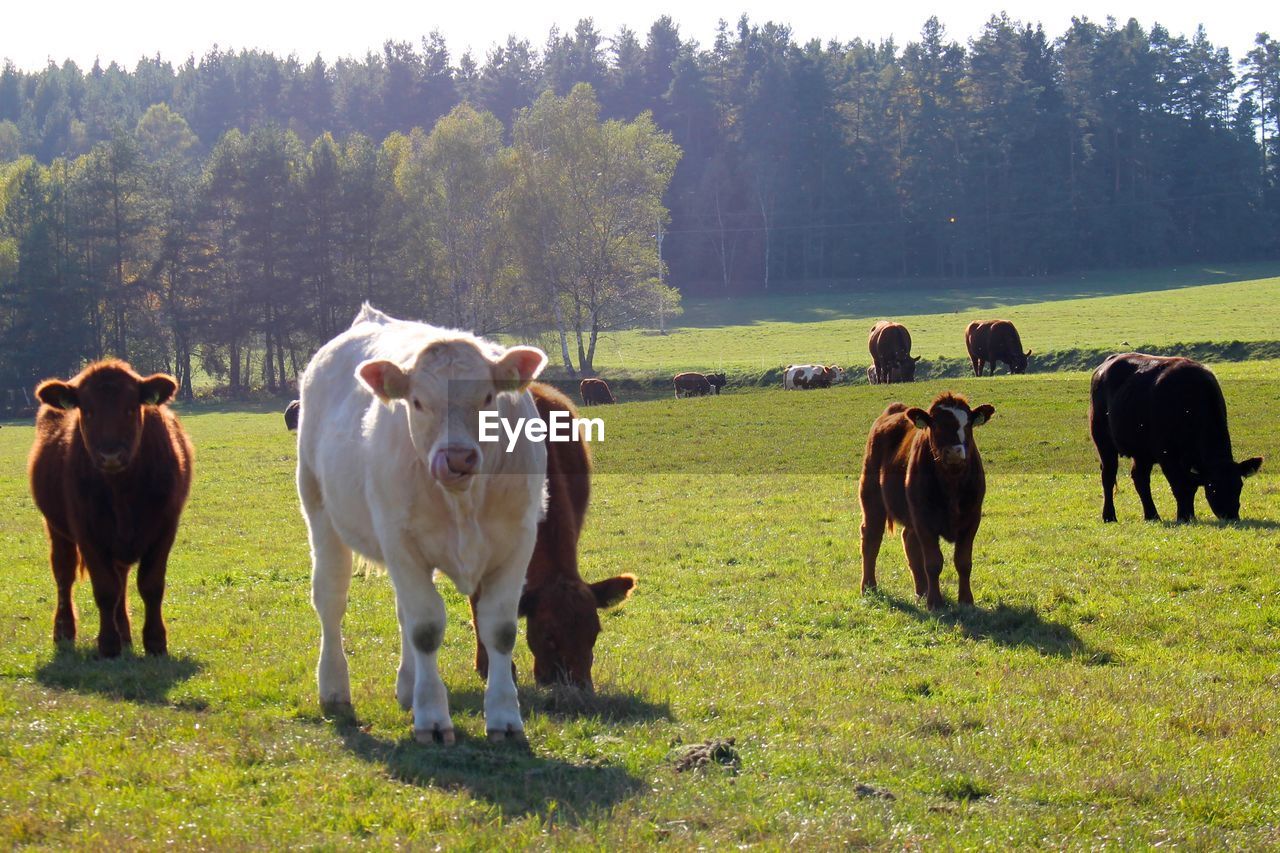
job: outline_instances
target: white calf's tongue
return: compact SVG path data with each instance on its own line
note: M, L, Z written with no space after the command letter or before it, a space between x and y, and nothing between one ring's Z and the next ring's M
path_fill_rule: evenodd
M447 455L445 451L439 451L432 456L431 467L431 474L438 480L445 482L452 480L457 479L457 475L450 470L448 463Z

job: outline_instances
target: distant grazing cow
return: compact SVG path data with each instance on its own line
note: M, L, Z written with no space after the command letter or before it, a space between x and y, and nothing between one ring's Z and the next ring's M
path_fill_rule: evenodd
M872 426L866 445L860 484L863 593L876 586L875 566L885 528L900 524L907 561L913 576L917 596L925 596L930 611L943 604L939 583L943 560L939 538L955 543L954 560L959 579L959 602L973 604L970 582L973 542L980 523L986 476L972 430L990 420L995 410L990 404L971 409L965 398L945 392L936 398L928 411L893 402Z
M365 304L351 327L317 351L302 376L297 484L309 532L313 564L312 597L321 625L321 648L317 674L321 703L338 709L349 708L352 697L340 630L351 576L352 550L385 565L395 590L402 652L395 693L401 705L413 711L414 736L419 742L453 744L455 736L436 656L445 630L446 607L433 581L433 570L448 576L462 594L475 597L476 630L491 659L483 705L490 740L524 740L523 725L511 666L520 597L543 508L547 453L544 443L529 440L522 429L510 453L504 443L479 443L480 410L495 411L511 425L539 415L527 387L547 363L544 352L529 346L503 347L466 333L391 318Z
M1113 497L1120 455L1134 459L1131 475L1147 520L1160 519L1149 489L1152 467L1158 462L1174 493L1179 522L1193 519L1196 489L1204 485L1206 499L1218 519L1237 520L1243 480L1259 471L1263 458L1255 457L1236 463L1233 459L1224 398L1214 374L1199 363L1185 358L1129 353L1110 356L1093 372L1089 416L1091 435L1100 459L1104 496L1103 521L1116 522Z
M527 641L534 658L534 677L540 685L562 680L588 690L592 689L593 648L602 626L596 611L625 601L635 584L635 576L625 574L588 584L579 575L577 544L589 502L591 462L587 443L582 439L575 442L547 442L547 486L548 500L546 516L538 525L537 542L529 565L518 612L527 619ZM546 384L534 383L529 387L539 414L549 424L552 411L561 410L576 418L577 412L566 397ZM488 674L488 659L483 643L477 641L476 669L484 678Z
M673 377L673 382L676 398L684 397L710 395L712 392L712 386L707 376L703 374L694 372L684 372Z
M712 387L716 395L720 395L721 389L727 384L727 378L725 373L722 372L706 374L707 381Z
M29 461L29 476L35 503L44 516L51 547L50 560L57 588L54 641L74 641L78 625L71 593L78 569L87 570L99 612L98 654L115 658L132 640L127 603L127 578L130 565L139 563L137 585L145 607L143 646L149 655L167 654L167 634L162 614L167 562L192 479L193 448L175 415L164 405L177 390L175 379L159 373L143 379L124 362L111 360L91 364L69 382L46 380L35 390L41 404L36 417L36 435Z
M284 413L284 419L286 427L289 431L293 431L298 428L298 424L300 412L300 404L298 400L294 400L289 404Z
M997 360L1006 363L1012 375L1025 373L1031 350L1023 352L1020 337L1014 325L1006 320L973 321L966 327L965 340L975 375L981 377L984 366L989 366L989 375L993 375Z
M589 378L581 380L579 388L580 394L584 406L603 404L615 404L616 400L608 385L604 380L596 378Z
M869 349L880 384L896 381L910 382L914 380L916 364L921 358L910 356L911 338L907 329L901 324L889 321L879 321L871 330L868 341ZM900 379L893 379L893 370L896 366L899 370Z

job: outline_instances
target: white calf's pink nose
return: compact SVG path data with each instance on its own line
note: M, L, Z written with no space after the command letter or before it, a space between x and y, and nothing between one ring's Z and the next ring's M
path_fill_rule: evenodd
M474 448L452 446L437 450L431 461L431 473L438 480L446 485L458 483L474 473L479 463L479 453Z

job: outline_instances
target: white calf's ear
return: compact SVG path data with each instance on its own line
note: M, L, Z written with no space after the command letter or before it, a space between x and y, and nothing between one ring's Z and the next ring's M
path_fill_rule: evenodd
M985 404L973 410L972 409L973 425L975 427L980 426L986 423L994 414L994 407L989 404Z
M363 385L385 404L390 406L392 400L405 398L409 392L409 377L396 363L385 360L373 360L362 363L357 370L357 376Z
M528 346L516 346L509 349L493 366L494 382L501 391L523 391L529 383L540 374L547 364L547 357L541 349Z

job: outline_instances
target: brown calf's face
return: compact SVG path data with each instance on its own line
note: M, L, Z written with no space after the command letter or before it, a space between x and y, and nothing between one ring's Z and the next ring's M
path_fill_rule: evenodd
M37 388L37 397L47 405L67 411L79 410L78 433L93 465L105 474L116 474L128 468L138 449L142 433L144 406L157 406L166 403L176 391L177 385L173 378L163 374L156 374L144 379L123 364L113 364L95 368L69 383L53 380L46 381Z
M921 357L912 357L908 355L896 367L891 369L899 371L901 378L895 381L910 382L914 381L916 366Z
M1013 362L1010 367L1011 373L1016 374L1021 374L1025 373L1031 353L1031 349L1022 354L1015 354Z
M918 429L927 430L933 457L946 468L955 470L965 468L973 454L972 430L990 420L994 412L994 407L988 404L972 409L961 399L951 398L935 402L929 411L918 408L909 409L906 414Z
M601 629L597 610L614 606L627 598L635 584L634 576L626 574L590 584L574 579L564 579L522 595L518 612L527 619L527 640L534 657L534 676L537 683L545 686L558 682L567 683L588 691L593 689L592 670L594 645Z

